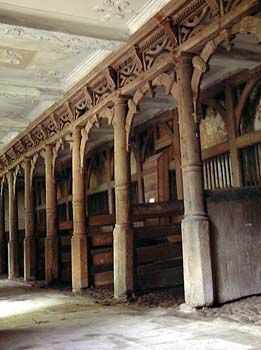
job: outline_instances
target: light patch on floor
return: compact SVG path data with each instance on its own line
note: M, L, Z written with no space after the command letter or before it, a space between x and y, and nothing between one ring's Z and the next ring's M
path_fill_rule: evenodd
M185 314L181 312L176 308L147 308L139 306L125 305L103 306L86 296L75 296L69 292L41 288L29 288L19 283L0 280L0 349L17 350L115 350L261 350L261 332L260 327L253 324L228 321L218 318L201 316L197 313Z

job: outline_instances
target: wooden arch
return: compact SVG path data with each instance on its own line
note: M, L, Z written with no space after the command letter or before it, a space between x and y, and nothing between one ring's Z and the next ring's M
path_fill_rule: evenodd
M114 107L110 107L106 106L108 107L103 108L100 112L94 115L88 120L86 124L81 130L81 134L80 155L80 164L82 169L83 169L85 160L86 158L86 147L90 134L91 131L93 127L99 128L103 119L107 119L109 125L112 125L114 114Z
M153 88L160 86L165 88L166 95L172 95L177 100L177 84L175 78L171 77L168 73L161 73L155 78L150 82L143 85L137 90L132 98L128 100L128 112L126 120L126 141L127 149L129 150L130 137L134 119L135 115L139 110L139 105L144 96L149 92L152 97L154 97L154 93Z
M72 135L70 134L64 137L60 138L54 146L53 148L52 163L52 174L53 178L55 177L55 173L56 163L58 156L60 150L65 148L66 144L69 145L71 151L72 143Z
M259 44L261 41L261 18L256 17L252 16L246 16L239 22L233 26L229 29L223 30L216 38L209 41L207 43L204 47L199 55L194 57L192 61L194 68L191 83L193 95L194 105L195 112L197 109L197 104L200 90L200 86L204 73L206 73L208 69L208 64L216 49L223 43L229 42L235 35L242 33L249 33L254 34L257 38Z
M32 190L33 178L34 172L38 161L41 157L45 162L45 155L44 151L40 151L42 152L35 153L31 161L30 178L30 187Z

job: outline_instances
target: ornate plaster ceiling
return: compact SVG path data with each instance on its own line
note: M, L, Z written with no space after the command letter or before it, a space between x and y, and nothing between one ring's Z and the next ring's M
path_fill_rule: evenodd
M73 1L53 0L0 0L0 141L0 146L9 142L32 121L60 98L71 87L105 57L113 51L118 49L121 44L149 18L170 0L77 0Z

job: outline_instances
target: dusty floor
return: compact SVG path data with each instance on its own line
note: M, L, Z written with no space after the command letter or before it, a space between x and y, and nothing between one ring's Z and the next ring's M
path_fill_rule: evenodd
M129 304L115 304L104 298L99 302L89 295L79 296L74 296L69 292L43 288L29 288L22 283L0 280L0 349L13 350L42 349L63 350L105 350L109 349L122 350L128 349L138 350L240 350L261 349L260 297L254 297L215 309L208 309L188 314L181 312L176 305L169 307L146 307L135 301ZM239 314L242 309L243 302L243 310L246 318L231 317ZM252 313L252 319L248 316Z

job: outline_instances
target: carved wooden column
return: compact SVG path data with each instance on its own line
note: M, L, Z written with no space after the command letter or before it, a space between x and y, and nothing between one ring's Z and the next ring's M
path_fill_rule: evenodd
M181 164L180 145L180 135L179 130L178 113L174 112L173 122L174 132L173 143L175 163L176 181L177 197L178 201L183 199L183 192L182 177Z
M34 229L33 206L33 198L31 172L31 159L26 158L24 168L25 179L24 186L24 197L25 219L25 227L24 250L24 277L25 281L34 280L36 275L36 245L34 233Z
M191 81L192 70L191 57L183 54L176 66L178 90L178 104L181 144L181 159L183 180L183 184L185 215L182 224L183 263L184 269L184 278L185 302L191 306L198 307L213 304L213 284L211 264L211 257L209 235L209 221L205 210L204 203L202 168L201 152L199 134L199 127L194 114Z
M8 182L9 206L9 231L8 254L8 278L11 279L19 277L19 273L18 250L18 216L17 199L16 192L14 186L14 174L12 170L7 174Z
M71 243L72 255L72 288L74 292L77 292L84 288L88 287L88 262L87 245L86 226L85 203L85 178L83 169L81 168L80 155L80 151L81 137L80 128L76 128L73 133L72 165L72 191L73 199L72 197L73 211L73 235Z
M47 283L51 282L58 279L59 275L59 268L58 245L58 235L57 212L57 202L56 181L54 176L53 163L53 150L51 145L47 145L46 148L45 160L46 192L46 226L47 236L45 240L45 278Z
M140 139L140 135L137 135L135 138L135 144L137 148L137 154L136 152L137 159L136 157L137 165L137 176L138 194L139 204L141 204L145 202L144 191L143 181L142 174L142 165L141 148Z
M118 97L114 102L114 119L113 123L114 131L115 183L116 218L116 224L113 232L114 272L114 296L117 298L125 296L133 290L133 237L133 233L131 229L131 220L130 181L130 157L129 152L126 151L126 142L125 123L127 112L127 105L124 97Z
M1 183L0 194L0 275L3 275L5 272L5 268L6 264L5 259L7 258L5 252L5 224L4 205L4 188L3 183Z

